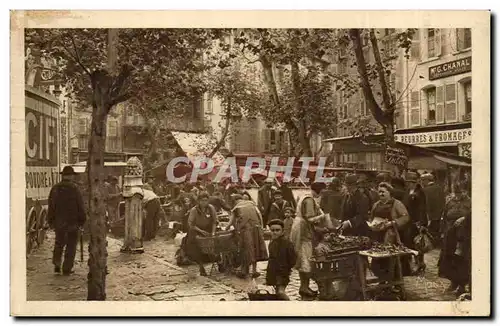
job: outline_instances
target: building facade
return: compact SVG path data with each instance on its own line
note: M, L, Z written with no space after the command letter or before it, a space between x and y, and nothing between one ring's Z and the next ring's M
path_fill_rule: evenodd
M472 58L470 29L416 29L408 55L399 47L397 36L402 30L396 29L376 29L381 55L393 57L389 83L392 95L396 100L395 125L395 141L423 147L428 147L453 154L471 157L471 117L472 107L471 78ZM361 168L379 170L389 170L393 168L384 161L384 147L376 145L383 140L382 129L368 111L361 89L358 94L346 98L341 90L334 93L337 105L339 124L336 137L327 141L333 144L335 166L355 165ZM338 55L336 68L338 72L354 77L358 76L357 68L347 55ZM361 141L347 127L343 127L342 121L353 118L362 123L371 136ZM369 38L365 35L363 42L366 64L374 64L374 59ZM374 80L372 87L376 100L381 103L379 83Z
M397 141L419 146L432 148L458 155L471 157L470 145L472 133L471 121L472 107L472 42L470 29L419 29L416 34L412 46L412 54L411 59L408 63L408 69L415 77L410 80L404 113L404 125L395 132Z

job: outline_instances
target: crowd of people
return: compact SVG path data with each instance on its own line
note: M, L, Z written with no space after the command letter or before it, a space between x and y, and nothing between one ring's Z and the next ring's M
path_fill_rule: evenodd
M345 235L366 236L377 242L388 243L400 242L407 247L420 253L412 259L408 258L402 259L403 275L424 275L427 266L424 256L428 249L416 240L418 235L425 234L434 248L441 248L438 265L439 276L451 280L449 291L461 294L470 289L470 229L471 205L469 184L458 182L451 187L452 192L446 193L444 185L438 182L432 173L420 173L409 171L402 177L394 177L387 173L380 173L374 179L362 174L349 174L333 178L331 184L312 183L310 194L295 199L287 184L277 181L263 183L257 193L257 198L252 198L243 184L216 185L177 185L178 196L173 200L175 208L169 216L169 220L174 220L182 224L182 230L188 233L189 246L196 248L195 234L207 235L215 233L218 215L225 211L231 215L228 227L233 226L240 240L241 269L235 274L243 278L260 276L255 267L258 261L268 260L268 272L288 270L282 266L298 269L301 281L300 292L301 296L314 296L318 294L309 287L311 272L310 260L314 249L325 233L340 232ZM391 274L388 269L388 262L383 259L374 259L370 266L373 273L381 279ZM264 246L264 230L273 238L287 239L272 241L267 252ZM269 283L288 279L288 275L271 275L266 278ZM205 274L202 259L194 253L189 257L200 264L200 273ZM387 221L384 225L375 228L369 223L375 219ZM294 255L288 254L290 247L285 242L290 241ZM275 285L279 287L282 294L284 280ZM210 217L210 227L202 216ZM294 261L282 261L284 256ZM280 267L269 267L274 264Z
M150 181L144 187L143 207L144 215L143 239L147 241L155 238L160 225L170 222L177 222L178 230L187 234L182 242L181 251L189 260L199 265L200 275L207 275L203 264L211 259L201 252L197 237L214 235L221 227L220 218L225 212L228 217L223 230L234 230L237 239L238 257L232 263L238 278L256 278L261 275L257 270L257 261L267 261L266 284L276 287L276 293L284 297L292 267L300 273L300 295L304 297L315 297L319 293L310 288L311 272L311 258L317 245L325 234L332 232L355 236L365 236L382 243L400 243L420 253L413 259L402 259L403 275L422 275L426 270L425 250L417 240L418 235L427 234L434 247L440 248L438 267L439 276L451 280L450 290L460 294L470 290L471 256L471 204L469 184L457 182L448 194L432 173L407 172L404 177L394 177L387 173L380 173L374 179L362 174L350 174L334 177L329 184L319 183L310 183L310 192L296 199L289 185L278 180L262 183L254 199L244 184L220 184L205 183L163 186L158 182ZM71 273L76 249L76 230L84 225L86 213L78 186L71 180L75 173L69 167L62 172L63 180L52 189L49 199L48 222L56 231L56 243L53 260L56 272ZM119 219L120 213L118 207L122 194L115 177L110 177L105 184L108 220L113 221ZM370 267L374 274L382 280L389 275L388 262L383 259L373 259ZM61 264L62 251L66 247L65 261ZM266 235L272 239L267 248L265 240ZM318 284L319 288L332 285ZM375 225L374 220L385 221ZM68 219L70 210L73 218Z

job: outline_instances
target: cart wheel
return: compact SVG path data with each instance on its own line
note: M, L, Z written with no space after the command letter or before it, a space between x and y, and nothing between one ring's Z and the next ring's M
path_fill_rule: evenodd
M42 245L45 239L47 230L49 229L49 227L47 219L47 211L43 210L45 211L42 211L40 216L39 219L37 237L36 239L38 247Z
M29 212L28 217L26 221L26 254L29 255L37 243L37 231L36 227L37 223L36 216L36 212L33 208L30 213Z

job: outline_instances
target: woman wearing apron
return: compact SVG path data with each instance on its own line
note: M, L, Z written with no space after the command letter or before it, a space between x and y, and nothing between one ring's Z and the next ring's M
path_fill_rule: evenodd
M385 182L379 183L378 192L380 200L375 203L372 209L372 220L375 218L385 221L378 226L374 225L370 226L372 233L372 240L385 244L396 244L398 241L398 235L395 228L402 231L409 221L409 216L406 208L402 202L392 197L393 186ZM390 276L393 274L391 268L391 263L389 258L372 259L371 268L374 274L383 281L389 281ZM409 271L405 271L405 265L409 269L409 260L405 264L402 260L403 268L403 274L408 274Z

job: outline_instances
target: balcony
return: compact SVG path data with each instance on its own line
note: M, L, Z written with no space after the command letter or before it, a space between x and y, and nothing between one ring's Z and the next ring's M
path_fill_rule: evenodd
M206 120L202 119L197 120L189 119L191 120L181 119L176 119L172 120L166 121L166 127L171 130L174 131L191 132L198 133L202 133L206 132L207 128L206 127Z

